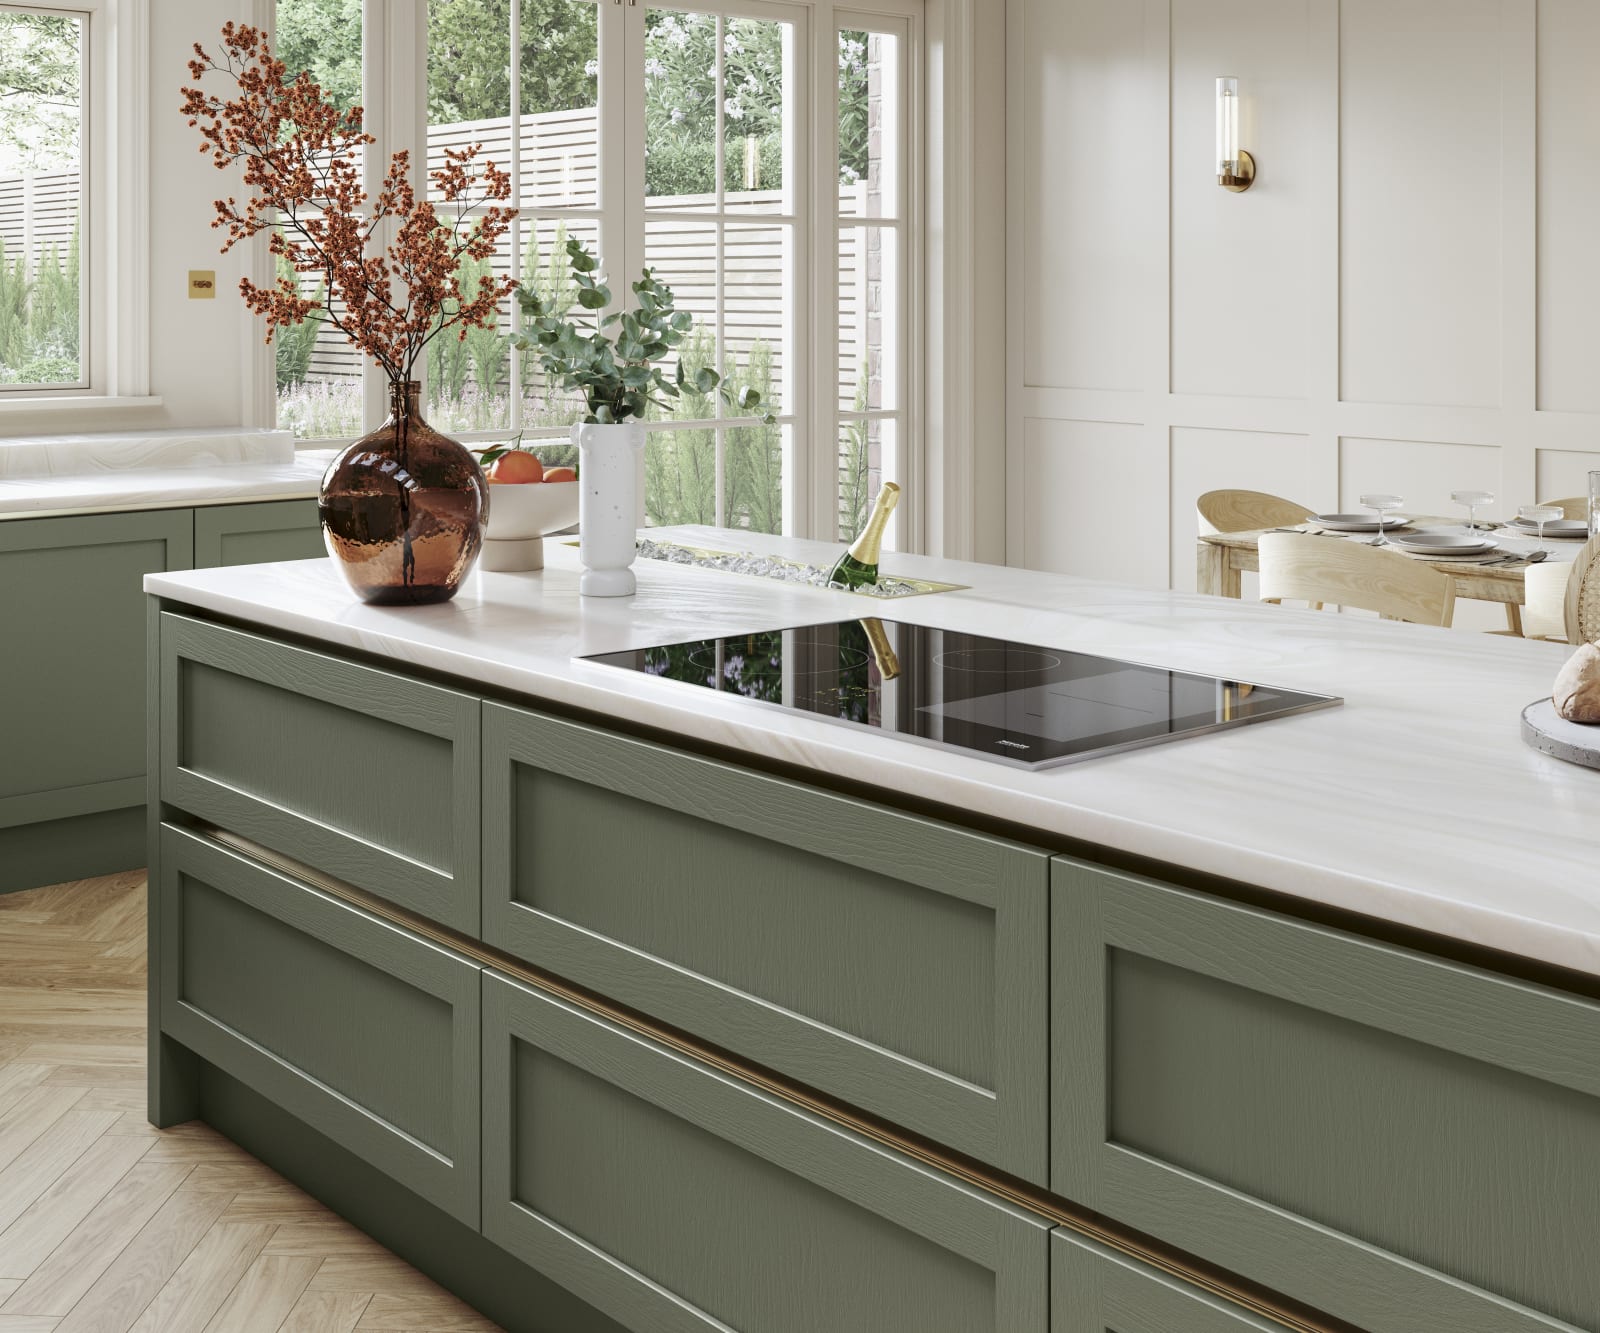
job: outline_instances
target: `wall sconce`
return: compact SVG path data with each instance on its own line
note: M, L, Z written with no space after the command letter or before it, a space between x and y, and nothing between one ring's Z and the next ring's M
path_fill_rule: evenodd
M1233 77L1219 77L1216 82L1216 154L1219 185L1232 192L1243 192L1249 189L1255 178L1255 163L1251 154L1239 146L1239 104L1238 79Z

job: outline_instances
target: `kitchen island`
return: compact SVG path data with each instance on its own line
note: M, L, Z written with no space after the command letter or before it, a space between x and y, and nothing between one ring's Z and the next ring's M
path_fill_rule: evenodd
M151 576L152 1119L207 1118L513 1329L925 1330L1075 1333L1357 1327L1380 1333L1600 1329L1600 897L1593 868L1600 775L1535 753L1518 739L1520 708L1549 689L1563 648L903 556L893 571L970 587L890 602L645 561L636 598L578 599L576 551L551 541L542 575L476 575L452 604L406 611L359 606L327 560ZM1344 697L1343 707L1046 771L1017 769L574 658L578 656L867 615ZM684 528L671 539L824 559L817 544Z

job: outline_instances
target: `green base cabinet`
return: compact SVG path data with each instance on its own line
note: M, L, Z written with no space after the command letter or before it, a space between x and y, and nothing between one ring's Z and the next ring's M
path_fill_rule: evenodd
M1285 1325L1256 1316L1193 1285L1065 1229L1058 1229L1051 1237L1051 1298L1050 1333L1285 1333Z
M1043 1185L1046 1169L1045 1010L1049 858L1037 849L729 764L523 709L485 703L484 939L538 966L986 1163Z
M143 806L145 757L145 608L141 585L144 574L187 568L192 560L192 518L188 510L7 521L0 523L0 675L7 694L6 735L0 747L0 889L11 890L144 864L140 820L117 815ZM33 836L32 827L59 825Z
M206 507L194 510L194 560L197 568L292 561L325 557L327 553L320 525L317 503L313 498L296 500Z
M146 601L142 589L143 575L211 565L303 558L324 554L314 499L0 521L0 678L10 702L0 757L0 893L140 867L145 864Z
M189 831L163 825L159 848L160 1014L162 1031L199 1056L245 1082L419 1196L474 1227L479 1216L479 967L473 962Z
M484 974L484 1229L487 1236L627 1328L666 1333L1044 1333L1047 1307L1047 1226L1032 1217L560 999L491 971Z
M1547 1333L1600 1330L1600 1003L1312 924L1061 857L1056 863L1053 906L1053 1190L1135 1229L1374 1333Z

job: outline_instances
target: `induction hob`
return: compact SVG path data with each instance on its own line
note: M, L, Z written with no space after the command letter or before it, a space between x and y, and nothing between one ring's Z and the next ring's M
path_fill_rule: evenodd
M1062 648L1044 647L872 618L704 639L589 656L589 660L820 717L1033 770L1342 704L1340 698L1182 672Z

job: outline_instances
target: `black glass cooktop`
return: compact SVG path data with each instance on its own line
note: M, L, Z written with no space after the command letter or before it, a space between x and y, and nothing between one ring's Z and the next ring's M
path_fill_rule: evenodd
M870 618L698 640L593 656L594 661L922 742L959 749L1028 768L1051 766L1339 704L1339 698L1179 672L1106 657Z

